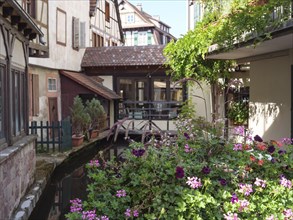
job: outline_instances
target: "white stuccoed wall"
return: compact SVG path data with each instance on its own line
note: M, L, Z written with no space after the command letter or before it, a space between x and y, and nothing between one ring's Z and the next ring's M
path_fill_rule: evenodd
M202 85L203 90L201 90L199 86L195 83L193 86L189 86L188 91L188 97L191 98L192 102L195 106L196 117L197 116L203 117L210 121L212 120L212 108L211 101L212 103L211 94L211 89L210 85L209 85L204 82L200 82L201 87ZM202 99L198 97L201 97L205 99L205 101ZM205 104L206 101L206 106Z
M259 134L264 140L279 139L285 137L290 137L291 121L291 114L290 110L291 106L291 63L290 56L279 57L251 62L250 77L250 107L252 110L250 113L249 128L253 130L253 134Z
M81 69L80 65L85 49L81 48L77 51L72 48L72 17L80 18L79 19L80 22L86 22L86 46L89 46L89 1L65 0L67 1L49 1L49 25L49 58L41 58L43 59L35 58L30 58L30 64L56 69L63 69L75 71L79 71ZM56 43L56 27L57 23L56 18L57 8L58 8L66 12L66 29L63 31L66 31L66 46L60 45Z

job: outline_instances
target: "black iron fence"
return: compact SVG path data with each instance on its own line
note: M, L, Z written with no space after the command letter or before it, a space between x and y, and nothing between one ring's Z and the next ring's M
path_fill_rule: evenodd
M58 121L52 122L44 121L46 122L41 121L37 122L38 121L32 121L29 128L30 128L30 133L33 134L37 134L36 147L37 154L38 153L61 152L71 149L72 145L71 140L71 130L72 130L70 121L68 120L61 120L63 121Z

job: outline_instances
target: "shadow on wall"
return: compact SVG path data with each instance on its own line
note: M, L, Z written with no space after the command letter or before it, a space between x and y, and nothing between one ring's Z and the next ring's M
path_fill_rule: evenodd
M258 135L262 136L264 140L278 140L285 137L290 137L291 122L290 111L290 107L285 105L282 103L264 103L256 102L254 103L250 102L250 107L249 112L250 116L249 121L249 127L252 131L254 135L258 134Z

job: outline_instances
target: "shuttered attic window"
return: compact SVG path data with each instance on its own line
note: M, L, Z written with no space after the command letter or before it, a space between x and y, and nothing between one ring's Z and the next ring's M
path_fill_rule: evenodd
M75 17L73 17L73 29L72 27L73 33L72 35L73 39L72 38L73 46L72 44L73 49L74 49L78 50L80 45L79 42L79 19Z

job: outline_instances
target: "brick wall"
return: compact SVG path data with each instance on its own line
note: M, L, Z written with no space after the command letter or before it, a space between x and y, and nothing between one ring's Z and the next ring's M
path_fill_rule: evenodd
M26 192L33 182L34 178L36 163L35 146L34 137L28 136L23 139L17 143L13 146L8 147L0 152L0 195L1 200L0 213L0 219L10 219L13 211L18 205L22 197Z

